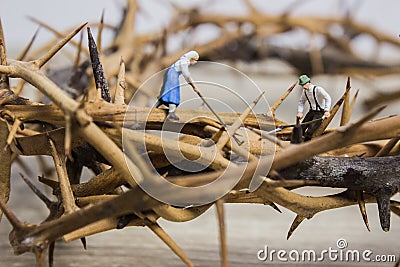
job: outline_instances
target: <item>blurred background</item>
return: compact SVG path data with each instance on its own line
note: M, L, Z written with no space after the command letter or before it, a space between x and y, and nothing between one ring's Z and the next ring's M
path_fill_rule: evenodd
M261 90L266 92L266 100L271 105L297 80L298 74L309 73L313 83L320 85L330 92L334 104L344 92L348 75L352 78L352 89L360 89L360 94L354 110L353 121L370 109L376 104L367 104L383 95L394 95L382 102L390 105L379 116L398 114L400 110L396 96L400 89L399 69L400 64L399 21L398 14L400 3L394 0L250 1L259 13L285 18L284 16L301 17L306 22L313 22L313 18L349 20L364 27L360 32L354 32L354 28L333 23L329 30L330 39L321 34L311 34L310 31L299 26L283 32L265 34L260 30L259 35L247 35L227 45L200 55L200 60L211 60L226 64L229 67L218 68L210 73L205 63L191 69L193 78L208 77L232 89L248 102L252 101ZM349 244L349 249L372 250L374 254L393 254L398 256L400 245L397 237L400 231L399 217L392 216L391 231L384 233L380 227L376 204L367 205L371 232L367 232L357 206L328 211L317 215L311 220L304 221L289 240L286 240L286 234L296 214L282 208L282 215L268 206L229 204L226 209L228 248L231 266L261 266L266 264L257 260L256 252L266 245L272 249L315 249L321 251L330 247L336 248L336 242L339 238L345 238ZM16 59L39 27L35 19L50 25L64 34L86 21L95 25L104 11L104 23L111 26L104 29L102 46L106 48L113 40L113 28L121 22L125 1L87 0L87 1L50 1L51 0L21 1L21 0L0 0L0 15L5 35L8 58ZM78 241L70 244L60 243L56 249L55 266L175 266L183 264L170 250L145 227L111 231L88 238L88 250L84 251ZM219 0L219 1L161 1L162 0L138 1L139 9L134 30L138 35L162 31L171 27L171 21L178 12L200 12L202 15L246 16L251 10L244 0ZM219 264L217 219L213 208L195 220L186 223L159 222L195 263L201 266L214 266ZM21 181L17 172L24 172L16 167L13 170L10 206L21 220L37 223L47 216L47 211ZM165 45L167 55L192 48L221 38L221 29L212 23L173 35ZM4 218L0 224L0 266L32 266L33 255L13 256L7 238L10 227ZM295 90L276 112L277 117L290 123L294 122L300 87ZM243 108L235 97L204 87L203 94L229 104L230 108L240 112ZM65 47L57 58L46 65L47 70L73 64L74 47ZM38 49L54 38L54 34L40 26L32 50ZM229 67L235 68L248 76L258 89L248 90L248 77L229 71ZM325 191L305 189L298 191L313 196L328 193ZM346 54L343 49L346 46L336 42L338 39L348 41L351 53ZM242 31L253 33L253 26L244 23L240 25ZM35 165L30 174L34 180L42 171ZM22 94L33 98L35 89L27 87ZM262 113L269 109L265 106L257 106L255 111ZM183 99L190 99L192 92L182 91ZM141 83L154 73L141 74ZM343 262L324 262L332 266L345 265ZM312 60L313 56L322 58L319 65ZM153 88L151 93L155 98L159 88ZM379 263L379 266L393 266L393 263ZM334 119L332 127L337 127L338 121ZM345 263L350 265L365 265L362 263ZM151 105L153 100L149 99L146 104ZM217 109L224 109L215 103Z

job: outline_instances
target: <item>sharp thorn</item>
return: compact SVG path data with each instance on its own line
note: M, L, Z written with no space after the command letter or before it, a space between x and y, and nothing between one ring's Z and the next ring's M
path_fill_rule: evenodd
M37 36L40 29L40 25L35 32L33 36L28 44L25 48L17 58L17 60L21 61L24 60L27 54L31 48Z
M68 35L55 46L54 47L50 49L50 51L40 58L36 60L35 59L35 63L39 68L41 67L51 59L60 49L64 47L64 45L68 43L87 23L85 23L81 25L76 29Z
M282 213L282 212L277 205L273 202L269 203L268 203L271 207L280 213Z
M55 247L55 243L54 241L49 244L48 259L48 261L49 267L53 267L54 263L54 255Z
M364 198L364 194L362 190L356 190L356 196L358 204L363 220L368 231L370 231L370 230L367 213L366 210L365 202Z
M52 201L45 196L33 183L22 174L20 172L20 176L23 180L34 193L43 201L48 208L52 205Z
M102 65L100 59L98 50L94 39L91 32L90 27L87 27L89 49L93 72L94 77L97 90L101 89L101 98L107 102L111 102L111 99L109 89Z
M288 232L287 237L287 241L290 238L293 233L304 219L305 219L307 218L299 215L297 215L292 223L292 224Z
M87 250L87 245L86 238L84 237L80 239L83 246L84 250Z

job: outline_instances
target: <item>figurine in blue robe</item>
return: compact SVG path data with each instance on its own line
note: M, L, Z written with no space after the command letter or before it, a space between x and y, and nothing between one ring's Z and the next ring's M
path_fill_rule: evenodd
M179 76L182 75L188 83L198 93L198 89L191 78L189 70L189 66L195 64L199 58L199 54L195 51L191 51L186 53L178 60L169 67L164 75L164 80L161 89L160 95L156 104L155 105L157 108L162 105L168 106L169 110L167 119L175 121L179 121L179 117L175 113L176 108L180 103L180 87Z

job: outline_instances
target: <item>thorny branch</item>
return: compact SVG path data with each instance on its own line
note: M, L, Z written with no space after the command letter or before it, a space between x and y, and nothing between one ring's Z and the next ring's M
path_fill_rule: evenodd
M341 128L325 130L331 120L326 120L311 141L295 145L289 143L293 126L277 118L274 113L294 89L295 83L273 104L267 114L253 114L252 110L259 98L241 113L217 113L228 127L214 120L211 112L196 110L177 110L179 117L188 123L165 129L181 133L178 140L168 139L149 132L123 128L123 122L154 131L162 131L167 114L165 110L126 105L133 93L147 76L172 63L183 51L167 52L165 40L182 31L192 32L202 24L212 24L222 32L221 38L195 47L205 59L234 59L256 60L282 54L283 48L269 46L267 50L260 48L257 44L275 34L287 32L296 27L300 27L315 35L321 35L336 45L337 52L351 60L344 61L343 57L331 58L322 51L291 51L286 58L281 58L297 67L297 61L307 68L298 71L306 72L310 69L331 72L349 72L344 70L370 69L390 73L397 70L397 66L384 66L361 60L350 48L351 38L343 40L331 35L328 29L333 24L350 29L356 34L367 33L380 42L386 42L399 46L400 42L355 22L329 18L308 18L266 15L261 13L248 1L250 13L247 17L203 14L199 8L178 12L171 27L159 34L139 34L134 31L135 18L139 9L135 0L129 0L126 12L112 45L99 50L104 22L104 12L99 27L97 45L88 26L89 58L80 64L81 44L71 39L85 27L86 23L72 31L43 55L32 61L23 61L33 40L18 60L7 59L3 32L0 24L0 208L13 226L9 241L17 255L29 251L35 253L37 266L45 266L46 250L51 266L55 241L62 238L65 242L113 229L120 229L129 226L146 226L160 238L188 267L194 264L156 221L161 218L178 223L195 219L215 204L220 231L221 265L226 266L228 261L225 227L230 221L224 216L225 203L253 203L270 205L279 211L278 204L298 214L287 233L289 238L304 219L309 219L319 212L357 204L368 228L365 203L377 203L382 230L388 231L390 226L390 211L399 216L397 203L390 199L399 191L400 177L400 115L371 120L385 107L376 108L354 123L351 117L357 93L352 99L349 77L343 96L333 108L332 117L342 108ZM51 188L58 202L51 202L23 176L32 190L43 200L50 211L50 216L37 226L21 222L6 205L9 197L12 156L52 155L59 181L39 177L39 181ZM209 192L224 195L213 203L179 208L156 200L138 186L150 178L161 179L160 174L174 184L191 187L207 184L217 179L224 171L227 176L241 178L230 192L224 191L223 184ZM85 84L86 90L73 97L66 92L64 87L41 72L40 68L68 43L78 46L73 75L68 78L69 86L76 88L79 81L70 78L88 76L92 81ZM16 90L20 92L23 83L28 82L51 100L52 104L35 103L15 94L9 84L9 77L22 79ZM176 168L172 159L166 156L179 154L208 166L205 170L191 175ZM346 189L339 194L316 197L299 195L291 190L305 186L333 187ZM81 170L84 165L92 169L95 174L88 182L80 183ZM85 94L97 90L96 102L85 98ZM240 44L243 54L229 49L232 43ZM239 144L231 138L241 130L243 142ZM253 26L251 32L242 31L241 25L248 22ZM271 136L265 132L275 130L275 125L285 129ZM131 144L123 148L122 131ZM149 155L152 166L148 165L141 155ZM133 151L129 158L124 154L125 148ZM154 97L154 92L145 92L144 97ZM227 25L236 25L235 31L229 31ZM247 164L239 164L234 158L241 158ZM362 157L344 157L344 155L365 155ZM161 189L160 194L169 195L169 191ZM93 72L86 71L91 61ZM382 95L383 103L388 99L387 95ZM48 27L61 37L62 33ZM186 198L183 193L175 198ZM51 127L43 130L44 124ZM107 86L115 81L115 86Z

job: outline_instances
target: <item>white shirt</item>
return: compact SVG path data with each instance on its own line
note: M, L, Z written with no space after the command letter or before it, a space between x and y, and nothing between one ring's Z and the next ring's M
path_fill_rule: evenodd
M317 110L317 105L316 105L313 93L314 89L315 91L315 96L319 105L322 109L323 110L330 111L331 105L331 98L329 94L325 91L325 89L319 86L315 86L314 84L310 84L309 89L310 90L303 89L303 91L299 100L298 105L298 111L299 113L303 113L304 109L304 104L309 101L307 99L307 96L310 102L311 106L310 108L313 110Z
M186 57L184 56L182 57L174 63L175 70L182 73L183 76L188 83L192 83L192 79L189 70L190 60Z

